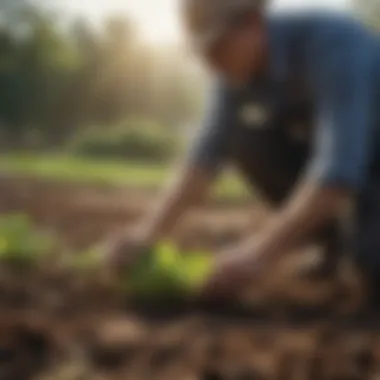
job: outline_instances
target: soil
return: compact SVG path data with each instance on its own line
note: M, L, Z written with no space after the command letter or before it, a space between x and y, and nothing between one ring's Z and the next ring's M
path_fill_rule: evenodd
M364 308L365 290L353 268L344 262L338 276L317 280L306 279L298 275L300 267L315 259L315 246L291 254L261 280L251 284L238 302L231 301L184 303L172 300L143 304L126 300L109 286L107 279L97 274L83 279L54 269L54 264L34 271L21 273L5 267L0 268L0 379L9 380L47 379L55 380L146 379L180 380L329 379L376 379L380 377L380 333L377 314ZM96 188L82 185L46 182L22 178L3 178L0 182L0 213L21 212L28 214L37 224L57 232L65 248L81 249L97 242L116 229L131 225L144 214L155 199L155 194L129 189ZM213 203L205 204L195 210L177 229L175 236L180 244L206 247L213 252L237 240L255 220L257 229L265 222L268 212L256 204L232 205Z

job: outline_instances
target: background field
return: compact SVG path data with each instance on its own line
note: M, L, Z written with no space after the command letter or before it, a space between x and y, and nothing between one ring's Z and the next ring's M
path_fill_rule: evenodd
M37 177L37 178L55 180L63 182L67 181L91 185L101 185L111 187L119 187L140 188L147 191L151 190L156 191L166 184L177 167L168 165L151 163L150 165L133 161L98 160L59 155L45 154L14 154L4 155L0 157L0 170L5 173L22 176ZM251 195L246 186L236 174L228 174L223 176L218 182L215 189L214 194L219 200L242 202L248 199Z
M377 331L370 314L356 314L364 300L361 285L355 273L346 268L342 277L320 281L313 281L297 277L298 269L314 256L312 249L292 253L283 263L268 274L263 281L253 283L241 297L250 314L230 304L185 305L174 302L134 306L111 287L101 273L62 271L57 263L71 252L79 254L121 226L131 226L150 209L155 193L142 191L137 188L92 186L87 183L67 182L13 176L3 178L0 187L0 211L3 215L21 212L31 218L35 227L58 233L59 243L51 259L39 269L20 272L3 264L0 279L1 298L0 343L6 353L10 350L16 359L3 361L10 380L21 374L23 380L42 372L49 379L77 380L83 377L90 379L179 379L289 379L316 378L320 379L347 378L362 379L365 373L377 376ZM175 241L184 247L200 247L212 253L236 241L254 220L258 226L265 222L266 212L255 202L240 204L206 204L193 211L175 231Z

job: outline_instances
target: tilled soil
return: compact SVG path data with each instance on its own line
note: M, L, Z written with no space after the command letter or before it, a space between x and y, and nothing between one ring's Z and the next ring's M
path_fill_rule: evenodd
M380 332L377 315L363 307L364 290L354 271L346 265L337 278L311 281L297 276L297 269L307 252L295 252L260 282L252 284L242 298L244 304L227 302L184 304L173 300L142 305L124 299L99 275L83 278L54 270L54 265L27 274L0 268L0 379L11 380L44 379L59 380L96 379L231 380L274 379L380 379ZM119 227L137 220L152 201L152 195L128 190L96 189L83 186L6 178L0 184L0 212L26 211L37 223L56 230L67 246L84 247ZM183 244L204 246L215 249L237 239L247 226L247 206L240 207L214 204L198 209L177 232L177 237ZM256 208L256 220L264 220L266 213Z

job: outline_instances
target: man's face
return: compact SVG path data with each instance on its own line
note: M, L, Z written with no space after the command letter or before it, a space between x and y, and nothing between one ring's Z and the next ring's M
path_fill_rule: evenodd
M252 19L240 25L232 28L227 32L206 52L204 57L208 66L214 71L220 73L233 83L239 85L246 83L257 68L262 57L262 38L257 26Z

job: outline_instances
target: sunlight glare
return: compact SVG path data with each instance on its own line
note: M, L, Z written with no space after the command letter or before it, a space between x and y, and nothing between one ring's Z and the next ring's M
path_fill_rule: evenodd
M108 14L123 13L131 16L137 23L142 33L144 38L153 43L163 43L177 41L180 39L180 31L177 6L180 0L79 0L49 0L49 2L59 4L65 8L85 15L93 20L100 20ZM274 8L305 7L316 6L326 6L334 8L346 8L350 0L273 0Z

